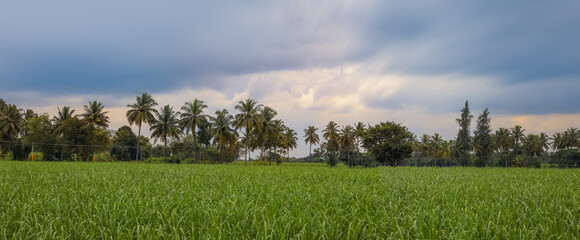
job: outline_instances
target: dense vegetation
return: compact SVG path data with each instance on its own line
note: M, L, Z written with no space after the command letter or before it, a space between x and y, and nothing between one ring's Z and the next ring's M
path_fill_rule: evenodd
M383 239L388 238L411 239L549 239L553 238L572 239L580 237L580 171L576 169L466 168L385 168L349 169L345 167L330 168L319 165L285 164L273 167L234 165L185 165L118 163L28 163L3 161L0 167L0 239L48 239L59 238L82 239L174 238L273 239Z
M128 104L127 119L129 124L139 126L136 136L129 126L124 126L114 131L108 129L109 118L102 102L90 101L78 116L69 106L59 107L57 116L39 115L29 108L25 111L0 99L0 159L62 161L124 161L205 162L223 163L241 160L260 160L263 164L290 161L326 162L329 166L336 166L340 161L349 166L405 165L410 166L465 166L538 167L545 165L564 167L580 167L580 131L574 127L549 137L546 133L527 134L522 126L507 128L502 127L494 132L490 127L490 113L487 108L477 119L475 130L471 132L471 123L474 117L470 112L467 100L458 120L459 130L456 139L444 141L439 134L418 136L409 132L404 125L388 121L369 126L359 122L353 125L340 126L332 120L321 131L313 125L304 130L305 144L309 145L309 156L299 159L290 157L290 151L298 146L297 132L286 125L282 119L278 119L276 110L250 99L237 103L235 116L225 109L219 110L212 115L203 112L207 107L203 100L195 99L184 103L180 112L168 105L157 108L157 102L147 93L137 96L134 104ZM148 126L150 130L152 140L141 135L141 128ZM156 145L159 140L163 145Z

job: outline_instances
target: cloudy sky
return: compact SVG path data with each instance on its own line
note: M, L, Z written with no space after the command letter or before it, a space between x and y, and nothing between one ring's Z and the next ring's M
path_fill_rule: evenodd
M309 149L303 144L303 129L312 124L321 129L332 119L340 125L386 121L400 122L418 135L438 132L446 139L453 139L459 129L455 121L465 101L469 99L472 112L477 117L485 107L490 109L493 127L511 127L519 123L530 133L562 131L570 127L580 127L580 1L390 1L386 0L368 1L337 0L327 1L205 1L71 1L54 0L37 2L17 1L0 4L0 97L9 103L54 115L58 106L71 106L81 112L82 106L92 100L102 101L110 113L112 130L128 124L125 117L126 108L141 92L150 92L161 105L168 104L180 108L184 102L198 97L209 105L208 114L224 108L233 113L237 101L252 98L276 109L287 125L299 132L301 144L295 155L305 155Z

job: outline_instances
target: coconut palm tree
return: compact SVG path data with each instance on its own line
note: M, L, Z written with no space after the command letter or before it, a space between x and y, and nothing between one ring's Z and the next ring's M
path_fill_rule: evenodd
M305 142L305 143L310 145L309 150L309 156L311 156L311 148L313 144L317 145L320 141L319 135L315 132L319 129L313 126L308 126L308 128L306 129L304 129L305 135L304 134ZM311 157L310 162L312 162L312 158Z
M430 154L432 152L431 147L432 147L431 140L431 136L430 136L427 134L423 134L420 141L418 149L422 158L427 158ZM423 164L425 164L424 162Z
M551 144L553 149L557 151L563 149L565 149L564 144L564 135L561 133L555 133L551 139L552 140Z
M236 130L245 129L245 142L246 152L245 161L247 165L249 157L250 151L250 141L252 133L259 132L261 124L260 112L263 106L260 104L258 104L256 100L247 98L245 101L239 101L235 108L239 113L235 117L234 125Z
M166 105L160 109L160 111L155 111L156 117L153 123L150 128L152 138L155 138L155 142L159 139L164 142L164 159L167 163L166 157L166 153L167 143L170 138L175 139L179 139L180 135L179 121L179 117L180 113L173 110L173 107ZM151 121L148 122L151 123Z
M83 117L82 122L90 126L97 127L104 129L108 128L109 122L109 117L105 115L109 112L107 111L103 111L104 107L103 103L101 102L93 101L89 101L89 105L84 105L84 111L85 111L81 116Z
M18 108L14 104L10 104L2 108L0 112L0 137L5 136L9 141L13 141L20 133L24 127L25 120L23 110ZM9 151L11 151L11 147L12 143L7 146L9 146Z
M260 156L263 160L265 165L265 159L263 159L263 153L267 144L269 139L275 134L274 117L278 114L275 110L267 106L266 106L261 109L260 114L260 123L258 128L259 130L257 137L258 142L261 146L261 151Z
M236 140L236 131L232 128L234 119L232 115L225 109L219 111L219 110L215 112L216 117L210 117L212 124L211 128L210 133L213 139L213 143L219 145L221 162L223 163L223 154L226 145L231 144L235 144Z
M286 128L284 134L284 146L286 147L287 153L287 157L289 161L290 155L290 151L291 149L295 149L297 146L297 140L298 142L297 134L294 130L287 127Z
M334 121L330 121L326 126L326 128L322 131L323 133L323 137L328 141L334 141L338 142L339 135L337 127L337 125Z
M505 150L506 151L513 146L514 140L513 140L509 129L500 127L495 133L494 138L495 143L499 150L503 151Z
M61 109L57 107L58 111L57 116L53 116L53 121L55 129L54 130L54 134L58 136L62 136L63 139L66 139L65 133L64 129L67 121L72 118L77 117L74 114L75 110L70 108L69 106L64 106L62 110ZM66 141L65 144L61 152L61 161L63 161L64 149L65 151L66 145Z
M287 128L284 124L282 120L278 119L274 119L276 120L273 120L273 130L272 134L268 137L268 142L267 140L269 146L274 148L274 154L278 154L278 148L284 148L284 133L286 128Z
M357 156L360 164L362 165L361 157L362 157L360 153L359 146L364 133L366 129L363 123L361 122L359 122L355 124L355 145L357 153Z
M522 139L523 143L523 148L524 152L531 156L539 156L542 154L543 150L543 146L538 135L534 134L530 134L528 135Z
M525 130L519 125L517 125L511 129L511 134L512 138L514 141L514 150L516 150L516 154L519 154L520 143L523 138L525 137L524 132Z
M352 126L348 125L343 127L340 131L339 141L341 146L346 149L347 149L347 162L349 167L351 166L350 157L350 150L354 145L356 134L355 130Z
M540 132L539 139L540 143L542 146L542 151L548 151L550 147L549 140L549 136L546 134L542 132L541 134Z
M572 148L576 147L577 148L580 142L579 139L580 132L575 128L568 128L563 134L563 144L564 148Z
M181 114L180 125L181 129L184 129L186 134L191 130L193 138L194 150L197 154L196 130L202 123L205 119L206 121L207 115L203 114L203 109L207 108L207 104L206 106L203 101L196 98L190 102L185 102L181 109L182 110Z
M155 118L154 114L160 114L154 107L158 105L156 101L148 93L144 92L141 96L136 96L136 103L127 105L130 109L127 111L126 116L130 125L134 123L138 126L138 140L140 136L141 127L143 123L149 124L150 126L155 122ZM136 162L139 158L139 141L137 147Z
M435 133L431 138L429 150L430 150L431 154L430 154L434 160L435 167L436 165L437 167L437 159L439 156L440 150L441 148L443 143L443 139L441 137L438 133Z

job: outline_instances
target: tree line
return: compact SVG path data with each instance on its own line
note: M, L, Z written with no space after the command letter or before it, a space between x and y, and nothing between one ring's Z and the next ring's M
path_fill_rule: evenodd
M471 131L471 123L474 117L470 112L468 100L466 101L459 118L455 119L459 127L456 138L452 140L444 140L438 132L432 135L424 134L419 138L408 131L406 127L392 122L383 122L379 124L366 126L361 122L351 125L344 126L339 130L333 121L329 122L322 131L324 140L314 154L310 154L309 159L316 159L310 161L324 161L332 165L341 161L350 166L388 165L393 166L401 165L414 166L468 166L483 167L487 166L506 167L541 167L542 165L564 167L580 167L580 131L572 127L562 132L557 132L551 137L544 133L536 134L532 133L526 134L524 128L519 125L509 128L501 127L493 132L490 125L491 120L490 113L487 107L478 117L473 135ZM305 142L312 145L320 143L317 127L309 126L305 131ZM360 148L368 150L363 154L359 153ZM353 151L355 158L351 158Z
M128 125L115 130L109 130L109 118L102 102L92 101L83 106L83 113L77 114L68 106L58 107L57 115L39 114L30 109L24 110L0 100L0 157L7 159L59 161L91 161L100 160L133 161L153 160L168 162L214 162L225 163L244 159L247 165L251 153L259 152L255 159L264 164L290 161L290 150L297 148L297 133L277 117L277 111L252 99L237 102L235 116L225 109L219 110L212 115L206 114L207 104L196 98L183 104L179 112L169 105L160 107L150 94L144 93L136 97L135 102L127 105L126 117L129 125L137 125L137 136ZM332 120L320 131L316 126L308 126L304 131L305 144L309 146L309 156L291 161L322 162L335 167L340 161L349 167L386 165L393 166L403 165L416 166L497 166L508 167L539 166L543 164L551 164L563 167L580 167L580 132L574 127L550 137L543 133L526 135L524 128L518 125L511 128L500 128L492 133L489 112L486 108L477 119L475 130L471 135L472 118L467 100L457 121L459 128L457 136L454 140L443 140L439 134L430 135L424 134L419 138L401 124L388 121L366 126L362 121L352 125L340 126ZM150 138L141 135L142 127L148 127L151 132ZM164 145L155 145L159 140Z

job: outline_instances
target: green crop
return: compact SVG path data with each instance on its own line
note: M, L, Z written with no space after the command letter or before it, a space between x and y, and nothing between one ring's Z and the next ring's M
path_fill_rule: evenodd
M225 165L185 165L118 163L92 163L0 162L0 238L49 239L59 238L74 239L143 239L187 238L200 239L214 238L229 239L376 239L392 238L415 239L515 239L565 239L580 238L580 171L576 169L428 168L389 168L355 169L300 165L263 166Z

